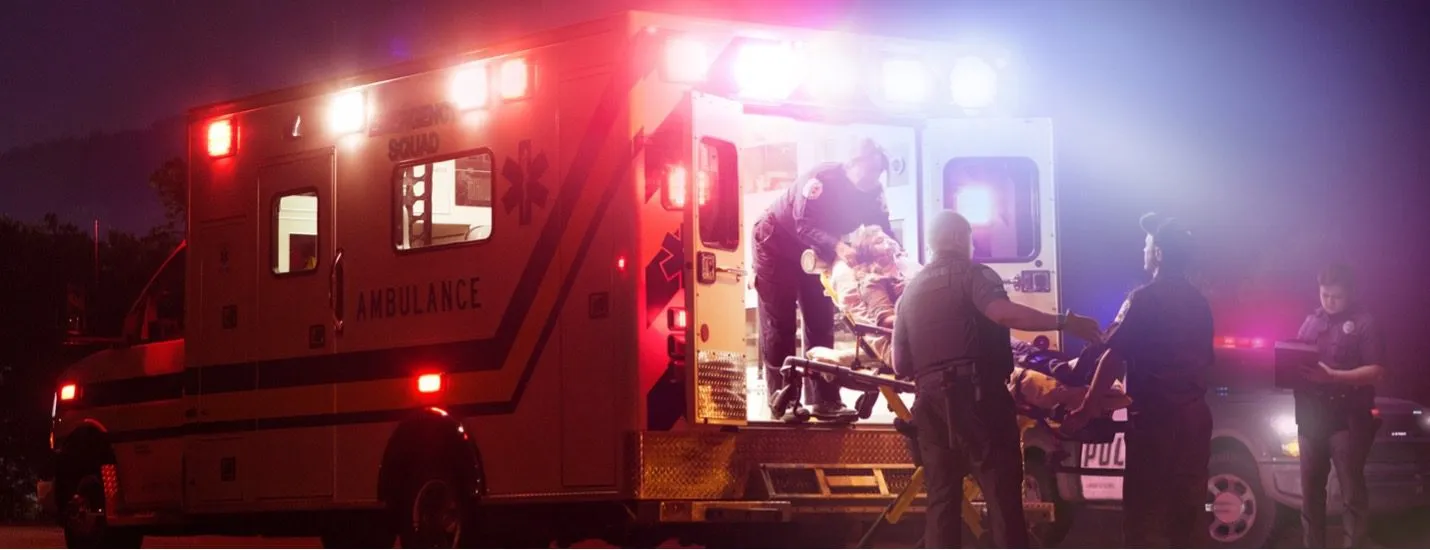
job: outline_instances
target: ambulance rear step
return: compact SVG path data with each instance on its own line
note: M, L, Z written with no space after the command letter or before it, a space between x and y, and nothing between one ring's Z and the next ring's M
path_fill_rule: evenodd
M797 513L878 514L890 500L896 498L908 485L915 470L913 465L867 465L763 464L759 469L767 494L773 499L789 499ZM1054 506L1048 502L1024 502L1023 507L1027 520L1033 524L1054 521ZM923 513L926 492L921 489L915 497L915 503L907 508L907 513ZM987 513L987 504L980 500L971 503L982 515Z

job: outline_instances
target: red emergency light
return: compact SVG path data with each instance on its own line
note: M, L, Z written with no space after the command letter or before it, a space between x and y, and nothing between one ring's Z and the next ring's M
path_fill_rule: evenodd
M417 389L419 393L426 394L436 393L442 390L443 382L441 373L421 374L417 379Z
M60 387L58 394L59 401L71 401L75 399L77 395L77 385L73 383L68 383Z
M1263 338L1235 337L1234 336L1225 336L1220 338L1218 343L1219 347L1230 349L1263 349L1267 347L1267 340Z
M479 108L487 106L490 89L487 64L480 62L474 62L459 67L453 75L451 86L452 101L460 111Z
M234 154L236 138L236 127L231 119L221 119L210 122L207 128L206 137L207 151L210 157L215 158L227 157Z
M733 75L741 95L758 100L782 100L788 98L800 85L803 80L806 63L802 51L797 50L793 44L784 43L749 42L743 45L734 60Z

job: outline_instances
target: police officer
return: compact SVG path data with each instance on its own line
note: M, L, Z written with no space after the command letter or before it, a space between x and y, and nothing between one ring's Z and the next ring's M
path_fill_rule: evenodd
M825 260L831 262L849 246L839 239L861 225L876 225L893 234L880 176L888 170L888 158L873 140L859 140L853 159L843 163L823 163L801 177L777 199L754 225L754 284L759 299L760 351L767 379L768 394L772 400L783 384L779 370L785 359L796 352L796 305L802 314L806 348L833 346L834 304L826 294L817 275L806 273L800 265L800 257L806 249L812 249ZM838 385L816 376L806 378L805 403L813 403L813 416L826 420L853 420L858 414L843 404ZM791 409L782 420L792 420L797 411Z
M1009 328L1030 331L1068 330L1079 337L1100 343L1098 322L1083 316L1049 314L1010 302L1002 278L989 267L972 261L972 227L964 217L950 210L936 213L928 230L932 260L910 281L895 310L894 367L897 374L917 380L914 423L928 493L925 544L929 548L959 547L961 541L960 506L963 478L972 471L989 505L990 528L996 545L1003 547L1027 547L1029 542L1022 506L1023 463L1014 402L1006 384L1013 367Z
M1384 346L1375 319L1355 301L1353 274L1346 265L1332 265L1322 272L1319 278L1321 308L1309 315L1299 331L1298 340L1315 345L1319 353L1319 365L1302 367L1302 378L1308 382L1295 392L1296 419L1299 435L1301 483L1303 502L1301 513L1305 545L1309 548L1325 548L1327 482L1330 468L1333 463L1341 486L1344 527L1349 548L1365 547L1368 522L1368 500L1364 467L1378 424L1372 413L1375 395L1374 384L1385 374L1382 365Z
M1063 424L1066 430L1080 429L1100 409L1096 405L1117 378L1126 376L1125 389L1133 401L1129 411L1129 427L1125 435L1126 463L1124 474L1124 544L1131 548L1154 547L1153 535L1164 534L1170 547L1183 548L1192 546L1199 513L1205 507L1212 424L1210 410L1205 398L1208 372L1213 361L1213 319L1208 301L1187 277L1192 248L1191 235L1177 220L1147 213L1139 221L1146 234L1143 266L1154 273L1152 281L1130 293L1108 333L1107 350L1101 357L1083 405L1072 412Z

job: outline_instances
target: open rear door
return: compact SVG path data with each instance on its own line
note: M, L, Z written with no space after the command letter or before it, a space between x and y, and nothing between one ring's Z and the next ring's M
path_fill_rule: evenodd
M953 209L965 215L974 227L974 259L993 268L1006 281L1010 297L1018 303L1054 314L1061 308L1053 167L1052 127L1049 119L973 119L938 119L929 121L923 136L923 170L924 220L941 209ZM1059 333L1046 333L1052 347L1061 348ZM1014 331L1014 337L1030 341L1040 335Z
M691 93L691 141L688 185L685 193L686 271L686 310L689 316L685 331L690 353L690 376L686 376L688 419L695 424L746 424L745 323L744 293L747 274L744 259L737 141L742 117L742 104L727 99Z

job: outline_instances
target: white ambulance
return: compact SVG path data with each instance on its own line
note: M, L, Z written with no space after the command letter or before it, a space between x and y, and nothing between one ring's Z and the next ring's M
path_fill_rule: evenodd
M840 160L858 135L872 137L890 153L886 196L899 240L922 257L922 221L939 209L958 208L976 224L979 255L1010 281L1013 299L1053 313L1059 305L1052 132L1049 120L1012 118L1016 65L999 52L950 44L629 12L459 55L194 109L188 135L190 178L188 238L136 304L126 343L90 356L67 371L57 392L53 435L57 472L45 499L59 507L70 545L134 546L143 534L174 531L320 534L329 546L452 546L537 516L563 524L765 522L837 517L871 518L903 487L914 467L904 441L883 413L850 425L771 423L758 364L748 234L755 217L796 175L823 161Z

